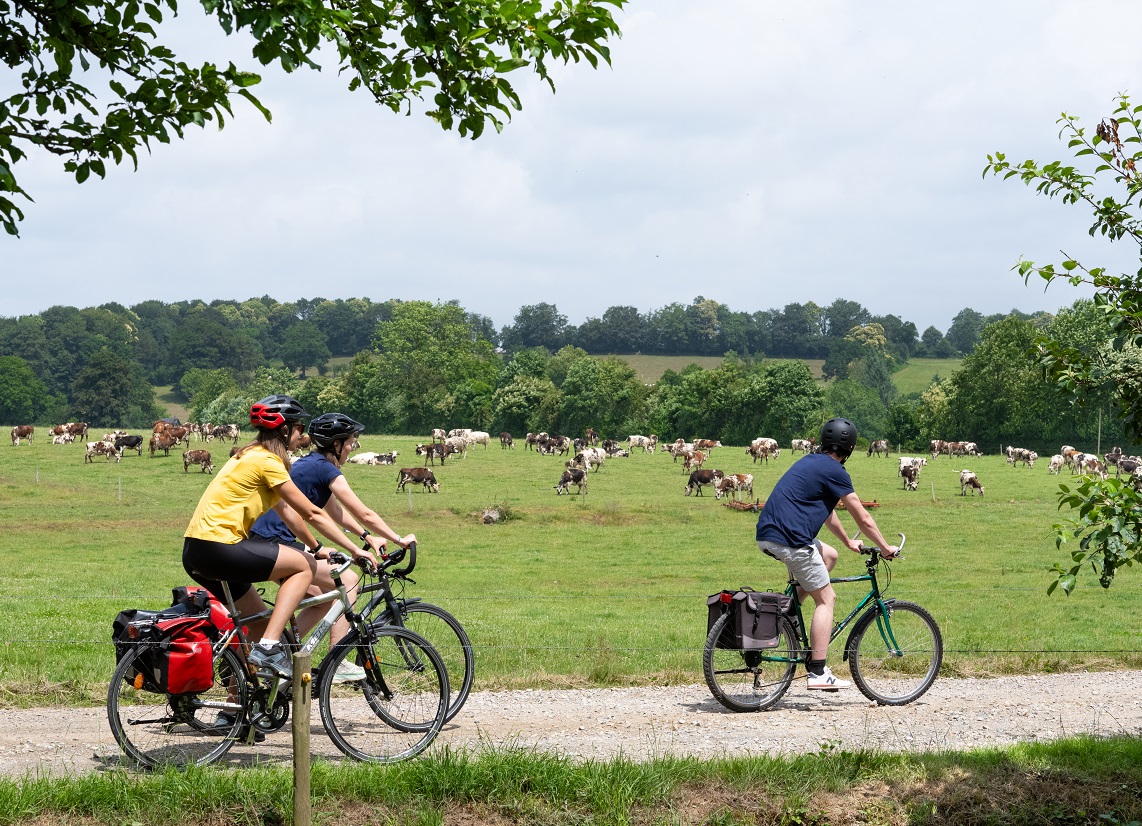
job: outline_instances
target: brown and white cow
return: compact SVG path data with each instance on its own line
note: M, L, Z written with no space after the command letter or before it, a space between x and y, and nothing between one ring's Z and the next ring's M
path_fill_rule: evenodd
M948 442L940 439L930 440L929 452L933 460L937 459L940 454L947 452Z
M888 458L889 454L889 442L885 438L871 441L868 449L867 456L870 457L875 453L879 457L883 452L884 458Z
M122 456L113 443L101 440L94 442L87 442L84 463L93 462L96 455L105 455L108 463L113 457L118 464Z
M637 434L633 434L628 437L629 449L633 452L635 448L641 448L644 452L654 453L658 439L657 435L653 434L650 437Z
M514 443L513 438L510 432L504 431L499 434L501 449L514 449Z
M909 466L913 466L917 468L923 467L927 465L927 459L923 457L899 457L899 468L898 475L903 475L903 469Z
M588 485L587 478L587 472L581 468L567 468L563 472L559 481L555 488L557 495L561 495L569 492L569 488L572 484L577 485L577 494L586 494Z
M918 479L920 468L915 465L909 464L901 467L899 475L903 477L905 490L916 491L918 486Z
M27 439L29 446L32 446L35 427L31 425L23 425L19 426L14 426L11 431L12 446L18 446L22 439Z
M814 447L814 440L810 439L793 439L791 443L791 453L804 453L806 454L812 452Z
M696 450L700 450L706 452L709 456L709 452L714 448L723 446L720 440L712 439L695 439L693 442Z
M701 496L703 487L707 485L714 485L716 481L724 476L724 472L717 469L699 469L691 472L688 482L684 490L686 497L690 495L692 491L696 491L696 495Z
M447 436L446 430L439 428L433 428L429 437L431 442L440 442L442 443Z
M1058 475L1065 464L1065 458L1060 454L1054 454L1049 461L1048 471L1049 475Z
M160 433L150 437L149 444L150 458L154 458L155 454L157 450L162 450L165 456L169 456L170 449L177 446L180 442L167 437L166 433Z
M968 488L972 490L973 496L978 489L980 495L984 496L984 489L974 472L965 469L960 471L961 496L966 495Z
M444 464L446 457L454 451L446 443L431 443L427 445L421 444L417 444L415 448L415 454L425 456L425 465L434 464L436 457L440 459L441 464Z
M432 471L423 467L416 468L403 468L399 470L398 478L397 493L405 488L406 484L421 484L425 490L430 490L434 493L438 493L439 485Z
M52 444L70 444L74 443L75 439L74 435L67 433L52 435Z
M1105 465L1097 456L1090 454L1085 454L1081 465L1080 472L1085 475L1097 475L1105 480L1108 476Z
M589 446L597 446L600 442L600 434L592 428L588 427L585 431L585 436Z
M184 466L184 474L187 473L190 465L200 465L203 473L213 473L214 467L209 451L201 449L190 450L184 451L182 455Z
M708 455L702 451L695 449L685 453L683 457L683 473L688 473L693 470L702 466Z
M731 498L742 499L744 493L748 492L751 497L753 496L753 474L727 474L715 481L715 498L719 499L724 495L729 494Z
M597 447L586 447L577 453L573 460L570 464L574 465L588 472L593 465L596 472L604 466L605 462L608 457L605 451Z
M760 460L764 460L767 465L768 460L771 456L776 458L778 451L763 443L764 444L752 444L746 451L747 455L751 456L755 464Z

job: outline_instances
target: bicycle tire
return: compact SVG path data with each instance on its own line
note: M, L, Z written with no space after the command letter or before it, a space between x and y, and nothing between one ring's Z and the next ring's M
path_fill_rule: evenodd
M718 647L717 643L721 638L726 625L732 618L732 614L728 612L715 622L706 639L703 657L703 670L708 688L720 704L735 712L759 711L771 707L783 697L793 681L797 664L801 659L801 652L794 626L789 619L782 617L778 645L774 648L761 651L745 651L741 649Z
M446 669L437 651L419 635L398 626L375 623L364 627L364 638L359 630L353 629L326 656L319 673L319 705L322 722L331 740L345 754L362 762L392 763L414 757L428 747L442 728L448 708L449 692ZM367 675L364 681L335 683L338 666L347 659L364 668Z
M911 602L897 600L887 603L890 616L890 628L899 650L894 652L889 648L881 632L880 611L874 607L864 614L854 627L846 643L846 656L854 682L865 696L881 705L903 705L914 701L923 695L935 681L942 661L943 649L942 636L936 622L926 610Z
M140 646L131 651L120 661L113 674L107 696L107 714L113 736L126 755L139 766L144 768L177 767L212 764L227 753L237 740L243 723L248 687L245 671L237 655L227 648L214 657L214 684L209 690L195 694L170 695L142 689L142 679L133 679L141 667L137 660L145 655L147 648ZM231 713L234 722L226 726L215 726L215 717L224 709ZM231 684L236 700L228 700Z
M421 602L403 602L400 608L400 623L393 622L424 637L436 649L446 668L450 690L449 703L445 721L452 720L467 700L473 683L474 671L474 654L471 642L464 628L456 618L444 609L434 604ZM387 621L391 616L387 611L380 621Z

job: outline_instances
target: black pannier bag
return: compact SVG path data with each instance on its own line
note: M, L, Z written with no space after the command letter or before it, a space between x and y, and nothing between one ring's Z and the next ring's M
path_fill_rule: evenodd
M792 611L792 598L784 594L768 592L757 592L746 587L735 591L724 590L708 597L708 632L724 613L730 612L732 617L725 625L722 633L716 643L716 647L737 650L759 650L777 647L780 639L781 619Z
M113 622L113 640L117 663L136 645L146 645L145 654L135 660L136 667L124 677L138 689L169 694L197 693L207 690L213 685L213 661L212 644L219 634L211 621L208 599L204 596L160 611L133 609L121 611Z

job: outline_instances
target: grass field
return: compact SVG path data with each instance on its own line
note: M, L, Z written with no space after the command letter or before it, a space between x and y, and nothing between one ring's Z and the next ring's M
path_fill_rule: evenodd
M399 531L417 533L422 551L414 591L447 607L466 624L477 650L477 688L700 682L700 654L706 626L705 595L740 585L781 589L784 569L759 555L753 543L754 516L725 508L711 496L685 497L682 469L662 453L613 460L590 478L588 495L555 496L562 461L523 450L477 449L436 469L441 493L395 494L395 468L347 466L346 474L355 489ZM188 581L180 566L181 533L210 476L183 472L180 457L126 456L121 463L83 463L83 447L37 443L5 449L0 471L0 591L7 609L0 613L0 704L101 701L112 666L109 625L119 609L168 605L170 588ZM895 564L890 594L920 602L939 620L947 644L946 674L972 674L1139 665L1138 580L1126 571L1107 592L1089 580L1070 597L1046 596L1047 568L1061 557L1047 533L1056 513L1057 480L1042 467L1015 470L994 455L971 461L987 490L986 498L960 497L955 464L942 457L922 471L919 493L901 491L895 461L857 456L849 464L861 498L881 503L874 513L884 531L908 534L907 558ZM755 492L762 499L791 460L787 451L769 465L751 465L740 446L715 450L712 466L756 475ZM364 437L363 450L399 450L404 464L413 465L413 438ZM480 523L480 509L505 502L515 518L495 526ZM837 573L854 573L860 564L855 556L845 554ZM842 585L840 610L860 596Z
M893 381L898 391L903 394L914 393L920 393L927 389L936 375L944 380L961 367L962 359L918 359L914 358L901 370L893 374Z

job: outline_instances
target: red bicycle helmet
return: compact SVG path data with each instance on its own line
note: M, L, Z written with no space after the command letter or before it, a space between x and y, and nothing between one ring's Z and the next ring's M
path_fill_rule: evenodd
M294 398L286 395L276 394L262 399L251 406L250 413L250 421L253 426L268 429L275 429L287 422L300 421L310 416Z

